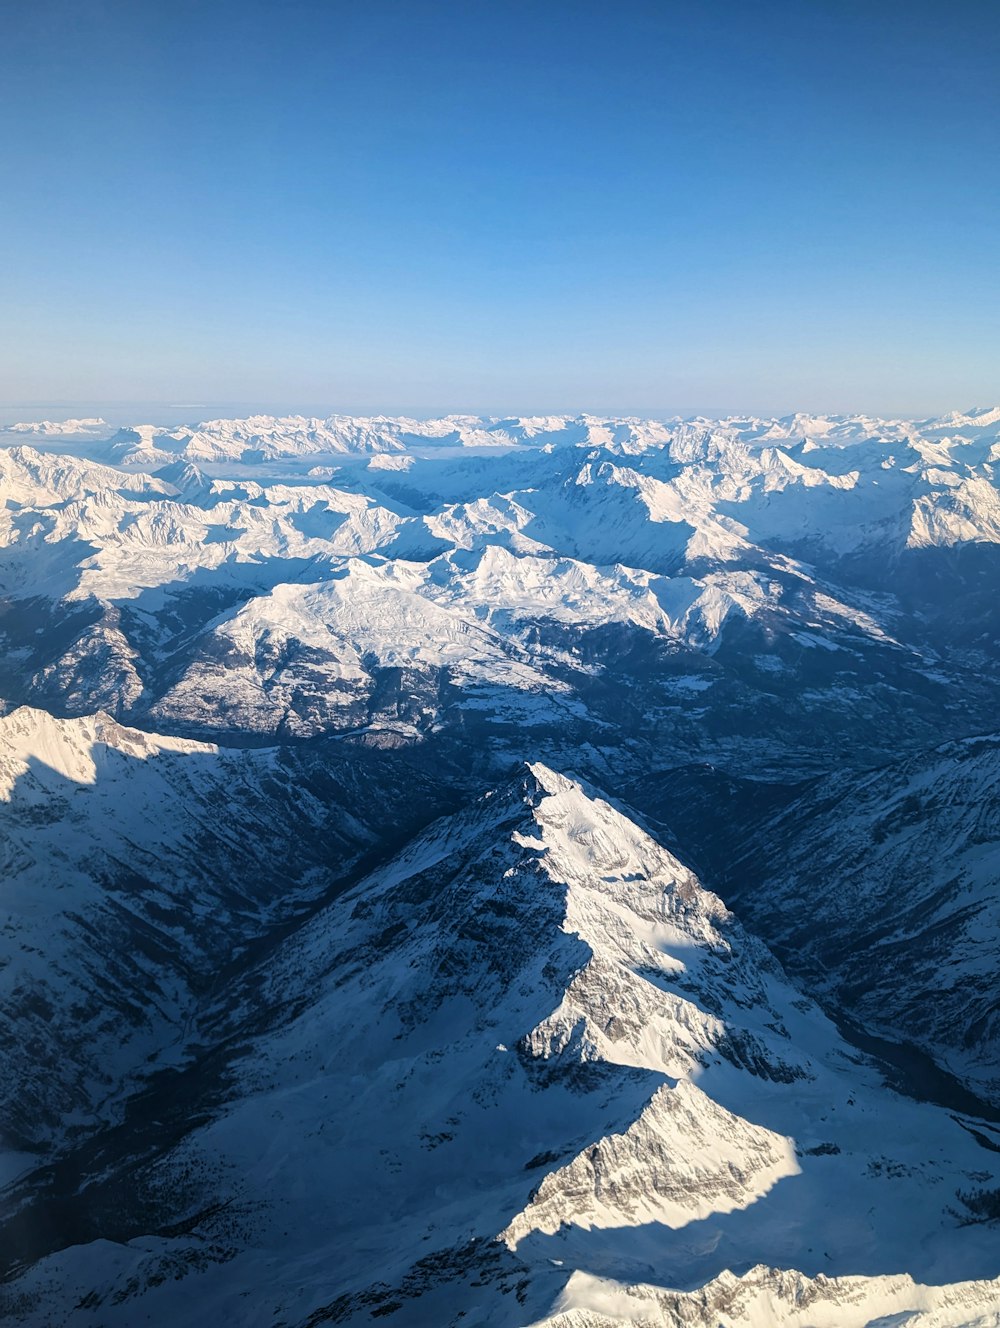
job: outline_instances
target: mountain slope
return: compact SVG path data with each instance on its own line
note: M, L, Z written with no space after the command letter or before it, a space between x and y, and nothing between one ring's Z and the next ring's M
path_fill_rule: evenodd
M1000 1106L1000 1002L995 979L1000 952L1000 737L989 736L959 741L866 774L844 773L807 784L773 816L751 824L744 848L712 874L732 905L785 956L787 964L809 982L811 988L869 1032L922 1048L977 1093ZM739 818L739 794L732 811Z
M112 430L96 420L19 426L0 437L0 1177L0 1316L25 1325L317 1325L391 1319L400 1326L655 1325L996 1325L1000 1107L997 1004L1000 742L993 732L1000 670L1000 411L985 408L919 421L808 415L655 421L598 417L256 417ZM592 790L588 778L642 811L660 842Z
M583 1274L573 1274L555 1312L533 1327L543 1328L620 1328L624 1323L640 1328L694 1328L699 1324L718 1328L770 1328L778 1323L786 1328L911 1328L996 1328L1000 1320L1000 1280L931 1288L903 1275L876 1279L811 1277L760 1266L739 1278L727 1272L695 1292L672 1292L650 1285L627 1286Z
M220 752L215 746L123 728L107 715L61 721L37 710L20 709L0 719L0 857L3 863L2 934L6 938L0 975L5 1072L0 1090L0 1138L5 1148L48 1152L119 1117L125 1094L160 1067L183 1062L198 1039L191 1022L198 1004L260 938L323 899L379 841L384 814L411 828L441 808L445 796L432 779L412 769L387 770L375 754L310 751L288 759L278 752Z
M668 1318L681 1299L644 1293L662 1322L717 1326L719 1273L767 1262L794 1269L831 1324L843 1305L899 1305L900 1274L919 1270L927 1283L986 1277L995 1257L989 1231L963 1222L959 1192L997 1184L995 1155L949 1114L896 1097L713 895L647 834L578 783L536 765L510 785L419 835L400 855L321 910L200 1015L201 1029L232 1040L225 1097L151 1164L125 1160L87 1190L89 1212L116 1198L115 1239L39 1258L6 1285L7 1304L25 1324L188 1323L246 1324L246 1288L253 1286L253 1322L430 1324L523 1325L578 1297L582 1271L618 1281L702 1287L685 1320ZM17 1190L13 1221L43 1226L49 1195L26 1179ZM995 1283L966 1292L969 1305L988 1305ZM789 1323L799 1322L783 1293L770 1297Z

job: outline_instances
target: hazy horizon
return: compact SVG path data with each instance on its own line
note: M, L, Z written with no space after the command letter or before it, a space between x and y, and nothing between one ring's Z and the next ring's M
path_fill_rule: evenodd
M462 415L497 419L552 416L646 419L656 421L697 418L716 419L740 416L783 419L796 415L833 416L866 416L888 420L928 420L956 412L963 413L994 408L997 403L986 401L949 405L944 408L920 413L899 411L882 413L865 410L819 410L805 407L768 411L748 411L705 408L649 410L602 410L598 408L520 409L443 407L436 409L375 407L352 409L314 402L222 401L186 404L151 401L78 401L64 401L9 403L0 401L0 432L16 424L49 422L58 423L71 419L101 418L111 427L150 424L172 427L214 419L236 419L259 415L282 417L298 416L323 419L335 416L403 418L425 420Z

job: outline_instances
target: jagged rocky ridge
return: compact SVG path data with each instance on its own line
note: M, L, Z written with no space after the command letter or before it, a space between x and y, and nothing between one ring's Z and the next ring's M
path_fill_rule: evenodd
M986 1311L996 1303L993 1232L975 1222L969 1196L997 1185L995 1154L978 1142L973 1122L897 1095L698 879L634 823L578 783L537 765L460 813L434 823L397 856L297 924L278 946L200 1004L199 1035L224 1049L222 1080L185 1071L184 1125L169 1120L172 1095L163 1089L155 1120L135 1112L102 1153L102 1169L60 1215L65 1230L98 1219L105 1240L90 1246L50 1239L54 1177L81 1164L94 1140L69 1140L58 1161L25 1173L10 1191L8 1229L28 1256L4 1289L6 1310L24 1324L170 1322L244 1324L248 1286L260 1321L362 1323L384 1315L400 1324L537 1322L599 1323L610 1296L647 1302L663 1322L717 1325L740 1299L779 1306L788 1299L789 1275L762 1273L759 1263L789 1267L827 1320L882 1304L916 1312L939 1303ZM608 1286L649 1282L703 1287L689 1298ZM911 1278L930 1284L972 1280L969 1287L923 1292Z
M872 1034L917 1047L991 1105L1000 1109L1000 1019L996 981L1000 922L1000 736L966 738L868 772L843 772L790 785L749 785L713 768L684 768L639 782L629 793L637 805L678 830L685 853L746 920L778 950L787 964L814 992Z

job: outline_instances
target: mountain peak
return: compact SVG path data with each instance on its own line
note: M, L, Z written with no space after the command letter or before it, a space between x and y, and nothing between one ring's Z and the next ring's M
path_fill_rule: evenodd
M555 795L573 790L583 795L583 790L580 784L561 774L539 761L526 762L526 768L530 773L540 791L550 795Z
M56 777L80 784L94 784L101 750L113 751L138 760L166 754L216 753L219 749L213 744L175 737L159 735L121 725L105 711L97 711L91 715L71 718L58 718L46 711L25 704L0 718L0 797L9 802L21 777L30 769L47 785Z

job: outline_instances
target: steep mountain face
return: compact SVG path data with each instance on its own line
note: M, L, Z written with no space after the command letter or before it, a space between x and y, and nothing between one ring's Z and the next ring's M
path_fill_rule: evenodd
M97 419L19 425L0 437L0 1156L0 1319L21 1325L360 1325L598 1328L625 1323L702 1328L1000 1327L996 1226L1000 1209L1000 1018L994 986L1000 943L1000 741L993 734L1000 673L1000 409L913 422L847 417L651 421L579 417L409 419L272 416L118 430Z
M25 1323L247 1322L246 1289L253 1286L252 1322L365 1323L385 1315L400 1324L501 1323L605 1323L587 1315L620 1303L649 1306L653 1322L717 1325L741 1303L780 1307L787 1323L808 1303L827 1322L863 1322L852 1306L931 1307L948 1299L911 1281L973 1280L953 1293L953 1304L984 1311L997 1303L992 1232L963 1222L962 1193L996 1185L995 1151L983 1147L961 1118L896 1096L698 879L633 823L578 783L537 765L458 815L436 822L392 860L305 920L268 956L202 1005L198 1024L228 1045L224 1100L188 1079L188 1127L177 1141L172 1121L135 1119L82 1195L70 1196L63 1224L98 1220L105 1240L82 1251L51 1240L54 1168L15 1185L9 1234L30 1265L6 1285L7 1309ZM627 1285L649 1282L702 1287L687 1297ZM795 1276L757 1269L764 1253Z
M210 745L123 728L107 715L60 721L39 710L20 709L0 719L0 797L4 950L0 986L5 1073L0 1091L0 1138L5 1148L44 1152L120 1117L123 1097L164 1064L182 1063L198 1040L190 1022L199 1002L275 928L315 906L383 837L383 817L403 831L421 824L448 802L431 777L414 770L389 771L376 755L339 756L327 750L298 753L221 751Z
M921 1048L977 1094L1000 1107L1000 1009L996 982L1000 915L1000 737L964 739L862 775L842 773L781 789L749 789L712 773L698 782L695 772L679 772L634 792L639 804L681 828L682 843L733 907L778 949L790 969L866 1031ZM728 834L717 829L720 807L729 808ZM705 791L699 800L693 789L700 781Z

